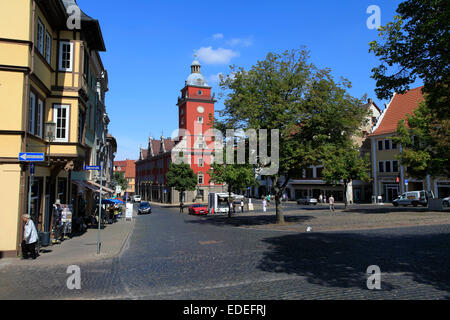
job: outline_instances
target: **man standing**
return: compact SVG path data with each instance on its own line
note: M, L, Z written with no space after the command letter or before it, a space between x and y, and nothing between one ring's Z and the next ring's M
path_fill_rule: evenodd
M54 206L53 214L53 243L60 243L61 234L62 216L62 212L61 203L59 199L57 199Z
M329 203L330 209L331 211L335 211L334 204L334 198L332 194L329 198Z
M184 213L184 205L182 201L180 203L180 213Z
M245 212L244 211L244 202L242 199L240 204L241 208L241 213Z
M319 196L319 203L322 203L323 201L323 197L321 193Z
M262 202L263 212L266 212L266 208L267 202L265 197Z
M34 223L31 219L30 215L26 214L23 215L24 227L24 238L22 242L22 255L23 259L27 259L31 257L32 259L36 259L36 244L38 240L38 236L36 228Z

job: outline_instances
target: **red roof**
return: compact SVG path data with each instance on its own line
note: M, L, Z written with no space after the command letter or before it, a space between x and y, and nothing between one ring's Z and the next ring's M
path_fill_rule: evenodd
M153 154L153 156L157 156L162 153L161 150L161 140L152 139L151 142L151 146ZM170 152L173 148L175 145L175 141L169 138L163 140L165 152ZM146 159L148 155L149 150L147 149L141 149L141 155L142 159Z
M371 135L380 135L384 134L393 133L397 131L397 125L400 120L404 119L406 120L408 114L413 116L413 111L417 108L422 101L424 101L424 97L422 91L423 86L417 88L409 90L403 94L395 94L387 108L384 110L384 114L382 116L381 123L377 126L375 130Z
M135 160L128 160L128 159L124 161L114 161L114 172L125 172L125 178L135 178L135 171L136 173L135 166ZM121 169L120 171L115 169L117 168L115 167L120 167Z

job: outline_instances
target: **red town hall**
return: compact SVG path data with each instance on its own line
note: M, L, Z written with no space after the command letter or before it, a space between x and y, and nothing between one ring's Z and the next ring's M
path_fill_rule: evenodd
M214 118L214 103L216 102L212 89L207 83L200 70L202 65L195 59L191 66L191 73L185 82L185 86L181 91L181 95L178 99L178 133L176 138L163 138L157 139L149 138L147 149L140 149L139 160L136 161L136 194L140 194L143 200L155 202L170 203L174 204L179 203L179 192L167 186L166 176L170 163L174 161L175 156L184 158L198 177L197 190L185 192L183 201L187 203L192 202L207 202L209 192L222 192L222 185L215 185L210 179L209 172L213 148L213 140L211 130Z

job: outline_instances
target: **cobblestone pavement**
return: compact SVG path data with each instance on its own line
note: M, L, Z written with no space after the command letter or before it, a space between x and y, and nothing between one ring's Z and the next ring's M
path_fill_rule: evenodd
M153 214L137 217L134 230L121 255L113 258L81 264L81 290L70 290L65 286L68 276L65 265L54 266L28 265L3 266L0 270L0 299L205 299L450 299L450 225L423 226L368 230L301 233L290 231L275 231L267 229L251 229L238 227L232 222L213 223L212 219L223 219L219 217L204 217L181 214L175 209L165 209L154 207ZM381 290L368 290L366 285L367 277L366 270L369 265L378 265L381 270Z
M309 205L298 205L294 202L283 203L283 212L285 216L286 225L275 225L275 208L272 204L265 213L261 210L259 201L256 200L255 210L236 214L236 218L230 221L226 216L218 217L208 216L209 220L204 219L198 223L229 224L245 228L266 229L285 231L305 232L308 225L315 231L365 230L370 229L396 228L400 227L415 226L450 224L450 211L444 212L434 212L422 207L393 207L392 204L378 205L365 204L349 205L348 209L344 211L344 205L340 204L336 205L336 211L331 212L327 204Z

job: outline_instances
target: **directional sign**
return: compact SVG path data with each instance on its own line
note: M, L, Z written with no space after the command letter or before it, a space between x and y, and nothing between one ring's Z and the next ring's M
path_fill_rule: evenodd
M101 166L84 166L84 170L95 170L99 171L101 170Z
M19 153L19 161L32 162L43 162L45 157L44 153Z

